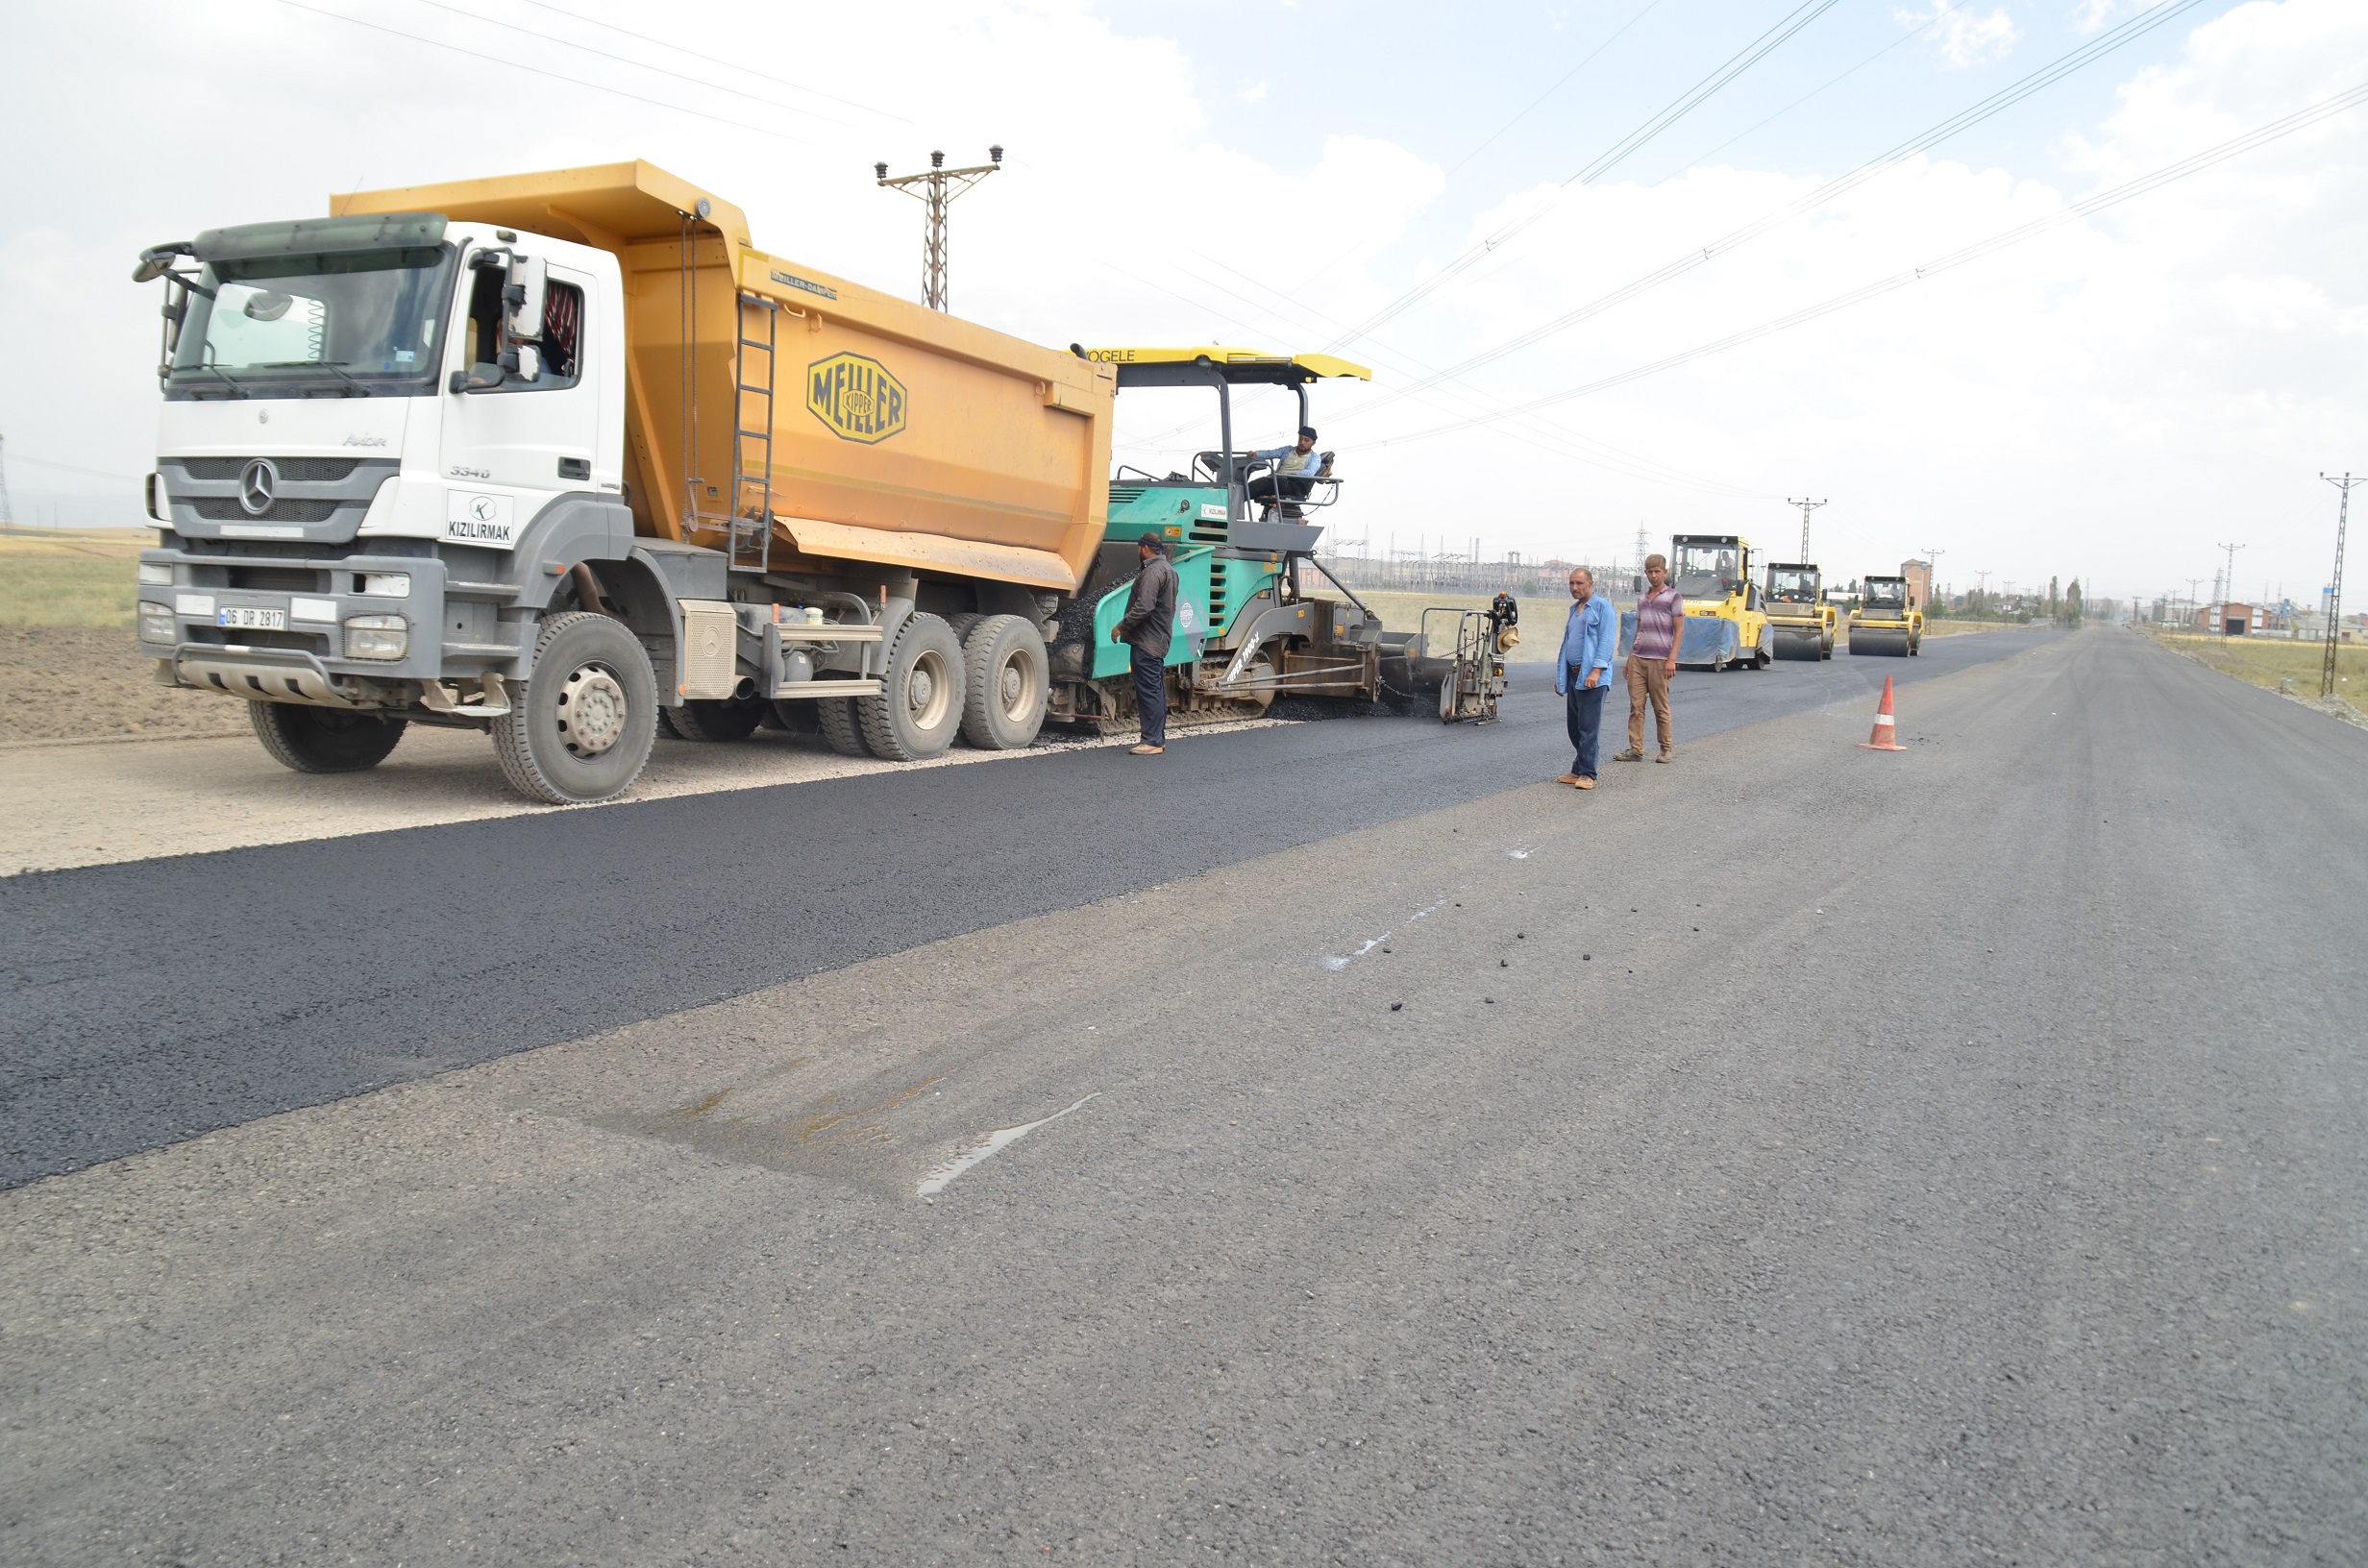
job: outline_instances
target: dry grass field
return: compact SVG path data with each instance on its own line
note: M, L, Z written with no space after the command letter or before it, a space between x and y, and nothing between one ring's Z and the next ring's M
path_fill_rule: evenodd
M153 661L140 656L133 637L136 554L155 537L145 530L14 530L0 534L0 747L20 743L236 734L249 729L244 704L155 684Z
M2317 698L2325 645L2246 637L2225 638L2177 633L2153 633L2163 645L2252 684L2313 698ZM2368 647L2346 645L2338 647L2336 698L2356 715L2368 721Z
M136 595L135 569L137 552L154 541L149 530L12 530L0 534L0 626L132 626Z

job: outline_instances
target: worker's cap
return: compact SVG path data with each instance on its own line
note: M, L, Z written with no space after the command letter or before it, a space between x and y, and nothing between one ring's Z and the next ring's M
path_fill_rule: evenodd
M1303 426L1298 429L1298 436L1312 441L1318 438L1318 431L1311 426Z
M1157 531L1147 531L1139 536L1138 544L1164 552L1164 542L1162 537Z

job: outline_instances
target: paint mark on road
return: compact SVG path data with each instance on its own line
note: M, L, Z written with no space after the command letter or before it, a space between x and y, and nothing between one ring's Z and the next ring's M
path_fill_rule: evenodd
M1386 931L1372 939L1369 939L1348 955L1326 955L1320 959L1320 966L1333 972L1344 971L1354 960L1365 956L1391 940L1392 932ZM1453 896L1451 893L1408 916L1408 923L1423 919L1450 901ZM1454 891L1468 891L1469 884L1464 884Z
M923 1177L917 1187L917 1195L925 1198L934 1197L961 1174L1032 1132L1077 1110L1099 1093L1095 1091L1048 1116L1029 1123L992 1132L982 1140L955 1157L952 1161Z

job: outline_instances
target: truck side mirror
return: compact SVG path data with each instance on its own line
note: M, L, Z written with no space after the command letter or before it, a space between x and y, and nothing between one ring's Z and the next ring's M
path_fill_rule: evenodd
M465 371L455 371L450 378L449 390L456 394L477 392L499 388L505 381L505 372L499 364L480 361Z

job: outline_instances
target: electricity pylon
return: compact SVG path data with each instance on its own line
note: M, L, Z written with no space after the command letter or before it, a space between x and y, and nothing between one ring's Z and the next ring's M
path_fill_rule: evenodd
M947 208L950 202L999 168L1004 149L998 144L989 148L991 163L984 165L946 170L944 151L931 152L931 168L925 172L890 178L886 161L876 162L876 183L883 187L900 189L922 200L925 208L924 296L929 309L948 310L947 263Z

